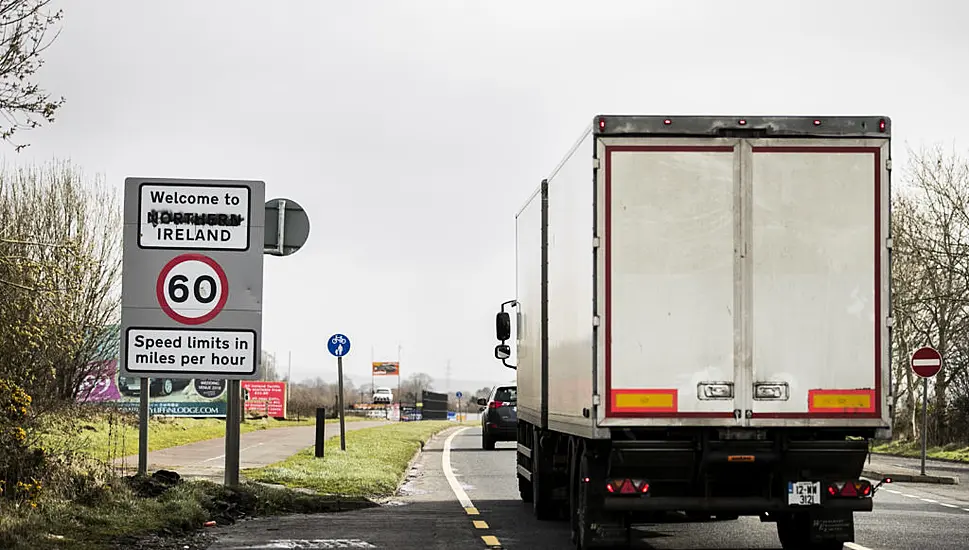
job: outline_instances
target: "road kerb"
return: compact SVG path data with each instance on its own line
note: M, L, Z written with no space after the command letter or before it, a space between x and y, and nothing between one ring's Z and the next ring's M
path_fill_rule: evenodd
M954 485L959 485L959 479L951 476L947 476L927 475L923 476L918 473L912 474L895 471L865 469L861 475L871 479L880 480L886 477L891 478L893 482L917 483L931 484Z

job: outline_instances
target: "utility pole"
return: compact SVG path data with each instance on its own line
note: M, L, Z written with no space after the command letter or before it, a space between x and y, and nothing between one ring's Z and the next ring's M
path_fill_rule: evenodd
M290 383L292 382L291 375L292 363L291 358L292 360L292 353L290 350L288 353L288 367L287 382Z
M446 382L445 380L446 387L445 391L450 393L452 389L450 385L451 383L451 361L452 360L448 359L446 365Z

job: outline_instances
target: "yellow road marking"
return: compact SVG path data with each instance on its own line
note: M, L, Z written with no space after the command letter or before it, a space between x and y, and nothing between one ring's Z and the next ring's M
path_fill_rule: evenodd
M489 546L489 547L494 546L500 546L499 540L494 536L483 536L481 537L485 544Z
M468 515L479 515L477 508L473 507L466 507L465 510Z
M474 526L478 529L488 529L489 527L487 523L484 521L477 520L473 521Z

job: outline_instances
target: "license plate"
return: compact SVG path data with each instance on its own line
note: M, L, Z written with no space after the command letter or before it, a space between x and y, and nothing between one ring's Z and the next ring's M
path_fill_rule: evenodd
M801 481L797 482L790 482L788 485L788 504L794 506L802 506L819 505L821 501L821 486L820 482Z

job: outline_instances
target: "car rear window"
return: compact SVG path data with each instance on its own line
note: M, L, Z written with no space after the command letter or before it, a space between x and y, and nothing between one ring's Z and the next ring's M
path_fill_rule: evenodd
M517 402L517 387L503 387L497 389L494 399L495 401L510 402Z

